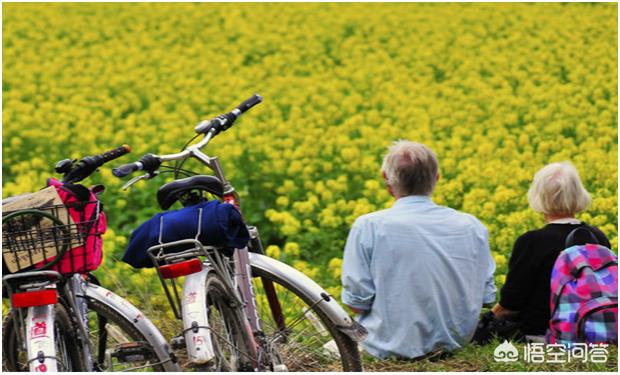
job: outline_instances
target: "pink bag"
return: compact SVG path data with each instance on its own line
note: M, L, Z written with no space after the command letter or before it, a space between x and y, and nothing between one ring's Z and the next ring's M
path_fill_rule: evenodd
M65 185L60 181L50 178L47 186L54 186L63 202L67 207L69 214L75 223L76 228L72 228L81 240L82 245L73 248L65 253L59 262L49 269L63 274L86 273L97 269L102 262L103 248L103 242L101 236L106 231L107 225L106 218L101 204L92 190L79 185ZM37 264L35 268L39 268L54 259L53 257Z

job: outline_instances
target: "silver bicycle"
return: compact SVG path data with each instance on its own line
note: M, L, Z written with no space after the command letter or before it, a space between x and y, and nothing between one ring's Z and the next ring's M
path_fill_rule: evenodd
M265 255L262 247L258 230L254 227L248 227L252 238L247 247L235 249L232 254L226 254L224 249L201 244L199 229L195 237L166 243L162 240L161 231L165 226L165 220L160 225L160 242L147 251L157 271L175 316L182 321L182 331L173 339L172 346L184 352L187 368L217 371L362 371L357 343L366 337L366 330L355 322L328 293L310 278L292 267ZM179 153L167 155L146 154L138 161L113 169L113 174L120 178L139 170L147 172L130 180L123 188L127 188L141 180L147 180L165 172L173 172L176 179L181 173L190 176L164 185L158 191L159 205L165 210L177 201L186 207L214 198L239 207L239 196L225 176L217 157L211 157L202 152L214 136L229 128L241 114L263 100L256 94L230 112L199 124L195 128L197 136L204 135L204 139L193 145L187 146ZM195 158L216 175L197 175L180 167L187 158ZM177 161L174 168L161 163ZM195 220L202 217L200 211Z
M103 187L86 188L76 183L89 176L100 166L129 152L129 148L124 146L103 154L84 158L78 164L68 160L57 163L56 171L64 174L61 187L79 195L86 192L86 199L78 199L58 205L45 204L33 208L8 211L4 207L17 198L9 198L3 201L3 293L11 302L10 312L3 320L2 343L4 369L10 371L50 372L65 371L121 371L136 370L179 371L180 367L171 353L168 343L151 321L130 303L111 291L103 288L91 273L93 266L87 263L88 254L101 239L101 232L98 226L103 218L101 201L89 199L101 192Z

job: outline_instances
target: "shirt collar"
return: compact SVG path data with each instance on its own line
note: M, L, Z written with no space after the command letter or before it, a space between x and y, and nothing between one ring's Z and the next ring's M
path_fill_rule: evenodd
M580 224L581 222L581 221L575 218L561 218L563 219L558 219L550 222L547 224L574 224L572 225Z
M409 205L424 204L434 204L434 203L429 196L419 195L410 195L408 196L402 197L400 198L394 203L393 207Z

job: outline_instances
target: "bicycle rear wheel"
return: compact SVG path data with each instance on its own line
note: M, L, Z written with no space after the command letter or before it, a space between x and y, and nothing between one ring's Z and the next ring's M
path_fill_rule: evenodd
M66 308L59 303L54 306L54 329L57 364L59 372L78 372L89 371L83 362L78 338ZM27 353L23 344L23 333L16 330L13 315L16 311L12 311L4 317L2 331L3 370L11 372L29 372L29 366Z
M98 371L164 371L162 361L147 340L132 322L123 317L110 307L90 298L87 302L88 308L89 339L93 349L93 359L95 367Z
M253 285L257 303L257 307L262 324L264 340L272 348L271 357L285 365L288 371L303 372L310 371L314 372L323 371L363 371L358 348L356 343L338 329L327 317L320 304L313 305L313 301L309 301L300 290L275 275L252 266ZM281 306L284 319L285 330L278 328L279 324L274 319L267 298L263 284L263 279L273 283Z

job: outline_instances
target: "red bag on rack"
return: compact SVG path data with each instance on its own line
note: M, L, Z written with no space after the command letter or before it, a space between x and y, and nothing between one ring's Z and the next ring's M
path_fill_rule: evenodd
M48 186L54 186L63 202L67 207L69 213L85 240L81 246L74 247L66 252L58 263L49 269L64 274L84 273L92 271L98 268L102 261L103 249L103 243L101 235L105 233L107 226L106 218L101 204L92 190L78 184L65 184L53 178L48 178ZM50 258L36 265L38 268L54 259Z

